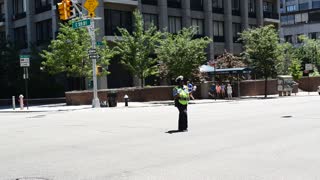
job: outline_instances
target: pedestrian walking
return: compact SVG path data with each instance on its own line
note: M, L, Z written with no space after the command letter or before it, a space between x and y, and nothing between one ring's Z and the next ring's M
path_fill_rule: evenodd
M194 100L193 93L192 95L193 91L193 84L189 81L187 81L188 91L189 95L192 100Z
M232 98L232 87L229 83L227 86L227 91L228 99L231 100Z
M221 86L221 96L224 100L225 97L225 94L226 88L225 84L222 83Z
M176 81L177 85L173 90L173 94L175 102L175 106L178 108L179 112L178 126L178 130L182 132L188 130L188 124L187 107L189 99L189 95L188 88L185 84L183 77L184 76L180 76L176 78Z
M218 99L220 97L221 93L221 88L220 84L217 84L216 88L216 92Z

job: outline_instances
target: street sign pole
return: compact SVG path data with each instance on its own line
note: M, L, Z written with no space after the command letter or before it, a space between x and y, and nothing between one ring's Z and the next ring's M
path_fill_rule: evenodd
M28 71L28 67L24 67L24 72L25 86L26 100L25 98L26 102L27 109L29 109L28 102L29 99L28 94L28 82L29 76Z
M100 106L100 102L98 98L97 86L97 82L96 65L96 61L97 57L93 57L95 56L91 57L93 69L93 94L92 107L95 108L99 108ZM94 19L95 18L91 17L91 24L88 29L91 37L92 49L95 50L96 50L96 43L95 32Z

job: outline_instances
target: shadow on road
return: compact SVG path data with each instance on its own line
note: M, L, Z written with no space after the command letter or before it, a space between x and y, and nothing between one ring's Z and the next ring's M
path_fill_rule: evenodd
M165 132L169 134L180 133L186 132L187 131L175 130L168 130L170 131Z

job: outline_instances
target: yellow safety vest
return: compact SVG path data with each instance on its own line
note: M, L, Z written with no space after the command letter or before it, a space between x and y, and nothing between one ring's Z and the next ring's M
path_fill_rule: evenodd
M189 96L188 89L185 85L183 88L181 88L177 86L178 87L175 87L177 91L177 92L179 95L179 100L178 98L179 103L183 105L187 105L190 98Z

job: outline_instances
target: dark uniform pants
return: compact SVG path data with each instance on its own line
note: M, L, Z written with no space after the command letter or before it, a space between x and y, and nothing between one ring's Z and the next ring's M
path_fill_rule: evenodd
M178 103L177 107L179 111L179 116L178 129L182 131L183 130L187 130L188 128L188 124L187 109L187 105L183 105L179 103Z

